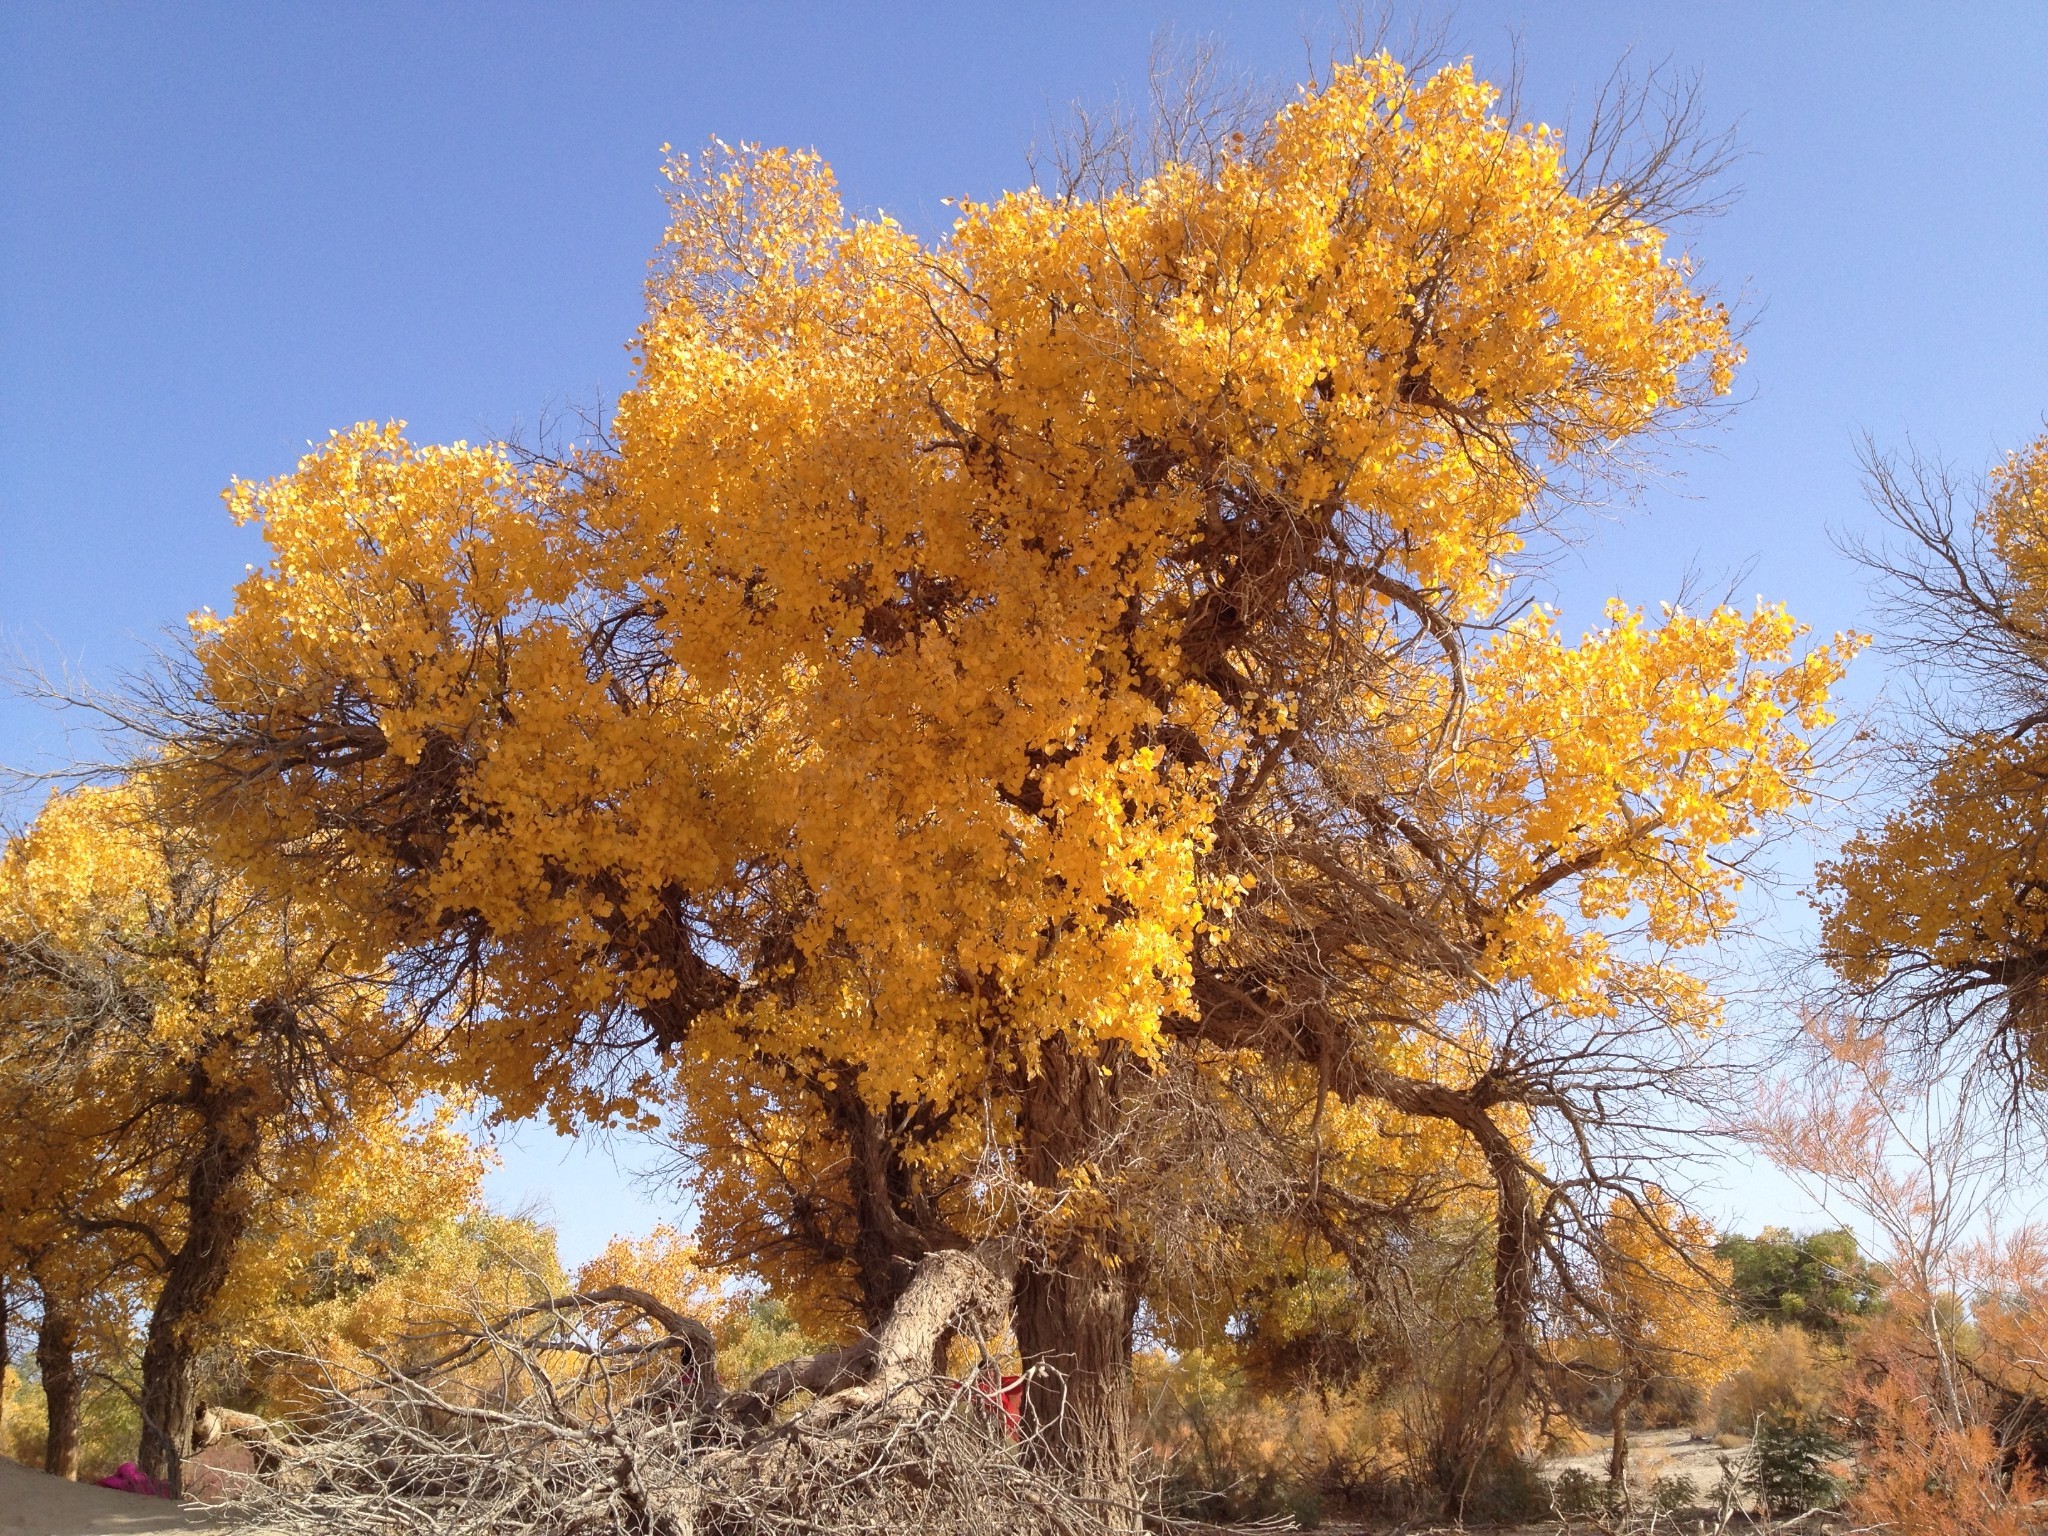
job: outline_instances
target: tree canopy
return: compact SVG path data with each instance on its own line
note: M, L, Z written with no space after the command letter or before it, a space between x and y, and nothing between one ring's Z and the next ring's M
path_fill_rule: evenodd
M1767 1227L1755 1238L1732 1234L1715 1245L1715 1254L1729 1266L1729 1287L1744 1320L1790 1324L1838 1339L1848 1323L1878 1307L1885 1287L1885 1272L1862 1255L1854 1233L1844 1229L1796 1235L1785 1228Z
M1870 487L1879 510L1905 541L1896 548L1861 548L1882 581L1895 643L1920 678L1917 728L1901 746L1902 794L1880 822L1853 837L1820 874L1824 953L1860 1008L1881 1026L1937 1048L1958 1037L2009 1064L2019 1081L2040 1084L2048 1050L2042 979L2048 975L2048 909L2042 901L2042 746L2048 711L2048 436L2012 453L1977 487L1925 459L1905 463L1871 458Z

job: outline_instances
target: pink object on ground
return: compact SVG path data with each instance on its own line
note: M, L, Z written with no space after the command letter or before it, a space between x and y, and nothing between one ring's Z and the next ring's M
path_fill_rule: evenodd
M169 1489L155 1480L134 1462L124 1462L110 1475L99 1480L97 1486L141 1495L168 1498L172 1496Z

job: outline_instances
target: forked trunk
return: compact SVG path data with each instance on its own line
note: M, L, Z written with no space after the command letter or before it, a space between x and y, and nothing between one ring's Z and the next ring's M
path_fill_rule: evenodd
M1022 1407L1023 1427L1049 1461L1077 1482L1085 1497L1098 1501L1108 1529L1136 1529L1132 1463L1132 1349L1136 1296L1135 1277L1112 1214L1064 1228L1049 1249L1031 1253L1019 1267L1014 1288L1016 1334L1026 1374ZM1039 1075L1025 1085L1021 1104L1022 1172L1033 1184L1049 1191L1060 1189L1073 1173L1104 1158L1121 1110L1121 1063L1053 1044L1047 1047Z
M78 1331L76 1316L60 1301L45 1291L36 1345L36 1357L46 1401L48 1432L44 1457L44 1471L68 1479L76 1478L82 1384L76 1358Z
M184 1241L165 1270L163 1284L149 1321L142 1361L140 1466L174 1493L182 1492L182 1464L191 1453L198 1400L196 1369L200 1329L223 1290L237 1248L247 1228L247 1213L239 1183L257 1155L259 1142L253 1127L229 1106L220 1106L225 1112L212 1119L208 1139L189 1176L187 1188L187 1226Z

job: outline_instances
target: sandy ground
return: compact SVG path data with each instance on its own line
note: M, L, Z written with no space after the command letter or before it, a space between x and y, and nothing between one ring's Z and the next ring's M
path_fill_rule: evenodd
M1655 1478L1666 1475L1691 1477L1703 1500L1710 1502L1721 1481L1723 1458L1732 1466L1738 1464L1743 1450L1727 1450L1682 1428L1632 1430L1629 1436L1631 1482L1647 1488ZM1571 1455L1547 1459L1543 1466L1544 1475L1554 1478L1566 1468L1580 1468L1604 1485L1608 1470L1609 1447L1603 1442L1596 1448Z
M161 1536L220 1528L170 1501L68 1482L0 1458L0 1536Z
M67 1482L0 1458L0 1536L174 1536L178 1533L223 1532L223 1527L199 1514L167 1501ZM1709 1497L1720 1480L1722 1459L1739 1456L1681 1429L1637 1431L1631 1435L1631 1469L1642 1487L1661 1474L1690 1476L1704 1497ZM1547 1461L1543 1470L1552 1477L1567 1467L1579 1467L1598 1480L1605 1481L1607 1452L1604 1446ZM1365 1536L1365 1528L1339 1524L1323 1527L1327 1536ZM1555 1526L1527 1527L1530 1533L1554 1531Z

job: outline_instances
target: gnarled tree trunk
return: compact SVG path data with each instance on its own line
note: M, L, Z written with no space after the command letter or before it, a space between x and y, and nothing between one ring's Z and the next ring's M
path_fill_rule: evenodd
M196 1372L200 1328L221 1294L236 1250L247 1228L247 1206L240 1183L256 1158L261 1141L252 1117L245 1114L236 1094L205 1094L201 1102L208 1119L208 1139L191 1169L186 1190L187 1225L184 1240L167 1267L149 1323L142 1360L140 1466L175 1493L182 1492L182 1464L192 1451L198 1402Z
M833 1125L843 1150L846 1194L853 1221L850 1253L863 1325L871 1332L884 1326L910 1284L917 1265L927 1253L946 1244L943 1228L916 1189L917 1173L903 1154L914 1137L905 1124L893 1124L866 1102L853 1073L811 1087Z
M45 1289L36 1344L36 1356L46 1401L48 1430L43 1469L51 1474L68 1479L76 1478L82 1382L76 1359L78 1328L76 1316L61 1300Z
M1052 1247L1030 1252L1019 1267L1014 1288L1014 1324L1026 1374L1022 1410L1024 1428L1089 1499L1098 1501L1111 1530L1132 1524L1135 1505L1132 1468L1132 1342L1137 1295L1135 1275L1113 1220L1075 1222ZM1039 1074L1024 1086L1021 1102L1022 1170L1028 1180L1046 1191L1058 1190L1072 1172L1103 1158L1117 1130L1121 1107L1123 1062L1053 1043L1045 1050Z

